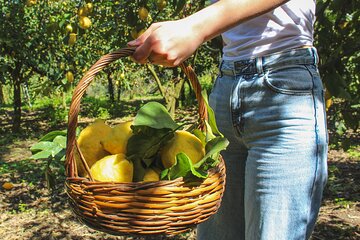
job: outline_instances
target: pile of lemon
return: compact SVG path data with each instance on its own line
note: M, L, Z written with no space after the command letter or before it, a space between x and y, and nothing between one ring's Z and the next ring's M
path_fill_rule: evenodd
M134 166L133 162L127 159L127 144L129 139L133 134L131 127L133 121L128 121L120 123L112 127L106 124L104 120L99 119L89 125L81 131L77 139L80 151L83 157L90 169L91 176L97 181L102 181L107 182L111 181L116 182L132 182L134 174ZM185 130L176 130L173 137L159 150L159 155L162 165L162 169L158 167L148 167L145 171L144 176L142 180L146 182L151 181L159 181L161 171L174 165L176 160L176 155L181 152L186 154L190 159L193 164L199 162L205 155L205 148L201 140L191 133ZM80 153L75 156L79 176L86 176L87 173L80 158Z

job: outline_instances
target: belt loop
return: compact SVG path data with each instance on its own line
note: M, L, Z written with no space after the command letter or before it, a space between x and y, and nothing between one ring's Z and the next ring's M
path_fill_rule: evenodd
M223 73L222 69L223 63L225 61L221 60L220 62L219 69L219 77L223 77Z
M319 60L318 57L317 50L313 47L311 47L312 54L314 59L314 65L317 65Z
M232 61L231 64L231 70L234 77L235 75L236 77L237 73L236 61Z
M254 60L256 60L256 65L257 71L259 74L263 73L263 57L258 57Z

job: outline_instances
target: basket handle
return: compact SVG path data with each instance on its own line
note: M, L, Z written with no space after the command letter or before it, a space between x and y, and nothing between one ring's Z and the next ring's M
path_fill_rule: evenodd
M132 56L135 51L136 47L126 47L107 54L101 57L84 75L74 90L68 116L67 144L66 149L66 154L65 167L67 176L71 178L78 177L77 172L74 155L75 146L78 149L76 138L76 130L78 123L78 116L80 109L80 101L86 90L98 72L111 63L121 58L125 57ZM207 112L205 102L201 93L201 86L195 73L191 66L181 63L179 66L188 78L195 93L198 104L198 111L201 125L207 118ZM87 172L90 172L80 150L79 149L80 157L83 162Z

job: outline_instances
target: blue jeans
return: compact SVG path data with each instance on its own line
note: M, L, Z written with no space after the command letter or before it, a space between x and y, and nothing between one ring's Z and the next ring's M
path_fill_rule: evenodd
M210 96L210 103L215 112L217 123L220 130L230 142L227 150L222 152L227 170L226 190L219 211L207 221L199 225L197 235L199 240L286 240L309 239L320 208L323 189L327 179L327 135L323 88L317 67L317 58L316 48L300 48L249 60L234 62L222 61L220 72Z

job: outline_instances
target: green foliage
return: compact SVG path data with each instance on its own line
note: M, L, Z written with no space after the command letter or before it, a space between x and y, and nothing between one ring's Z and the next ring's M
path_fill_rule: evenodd
M64 174L64 166L66 143L66 131L53 131L43 136L38 142L33 145L30 149L32 153L31 159L44 159L47 161L45 171L45 178L49 189L53 189L55 186L55 177L54 168L57 172L59 168Z
M55 127L60 125L58 124L63 124L67 119L68 111L62 107L58 107L62 105L62 101L64 101L63 97L61 97L55 94L54 93L52 98L48 97L39 98L33 103L32 108L28 108L31 110L37 110L41 112L41 117L43 117L47 119L47 123L50 126ZM70 95L67 95L65 100L68 103L70 100Z
M343 138L350 130L356 132L359 127L359 113L360 107L359 103L360 93L360 79L359 75L360 67L360 33L358 30L360 27L360 17L359 0L348 0L344 1L340 0L333 1L325 0L317 0L317 21L315 27L315 44L318 50L320 58L320 62L319 66L321 75L327 89L334 98L342 99L342 103L334 106L329 113L331 123L336 125L337 130L334 138L339 139ZM346 148L347 144L342 144L339 145Z
M146 104L138 111L138 112L134 120L133 125L133 130L136 131L137 126L146 126L151 128L160 129L164 129L162 128L173 130L174 130L180 127L174 122L174 121L168 113L166 109L162 104L155 102L150 102Z
M344 100L339 99L335 99L334 102L328 111L328 127L330 134L329 142L333 148L341 148L345 150L345 151L352 147L353 143L354 145L353 139L356 138L356 135L359 128L359 106L356 106L353 108L350 106L351 102Z
M186 177L193 176L199 178L205 178L207 177L207 173L203 171L195 169L195 168L191 160L185 153L182 152L177 154L175 164L168 169L165 169L165 170L161 172L161 179L168 179L170 180L175 179L181 177Z
M357 146L351 146L347 151L347 152L350 156L351 158L356 159L359 161L360 161L360 147L359 145Z
M18 205L18 211L21 212L25 212L29 211L29 208L27 204L22 202L21 199Z

